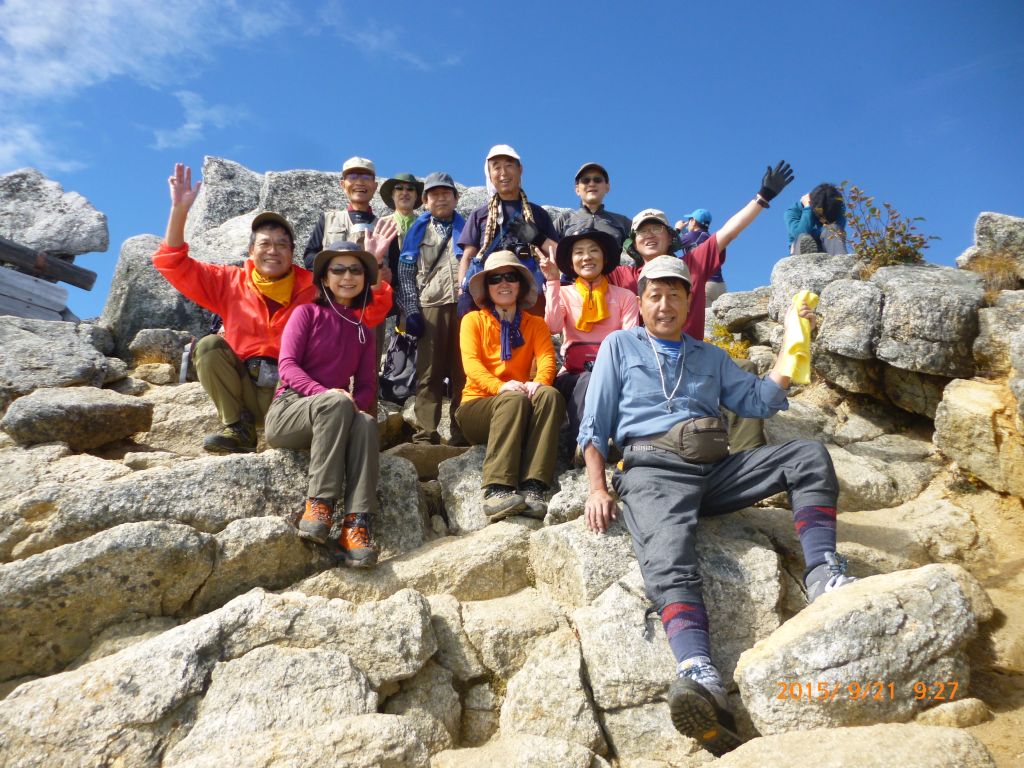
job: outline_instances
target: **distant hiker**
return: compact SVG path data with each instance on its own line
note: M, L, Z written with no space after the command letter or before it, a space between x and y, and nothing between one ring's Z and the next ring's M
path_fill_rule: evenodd
M543 520L547 511L546 495L554 481L558 432L564 416L564 401L552 384L556 371L556 360L549 330L542 318L524 312L537 300L538 292L533 274L512 251L499 251L488 256L483 270L472 277L467 289L480 310L471 312L462 319L460 340L466 383L456 417L470 444L487 446L483 467L484 512L492 522L520 513Z
M541 268L546 278L545 291L547 295L545 320L551 333L564 335L561 347L564 363L553 384L566 401L569 431L574 441L578 434L592 368L600 345L612 331L633 328L638 322L637 296L627 290L610 284L606 277L618 264L620 245L613 235L601 230L586 229L566 235L559 241L554 263L545 255L541 260ZM561 285L559 271L573 281L568 285Z
M709 230L712 219L711 212L703 208L698 208L677 222L675 228L680 234L679 239L683 255L687 254L710 237ZM720 266L715 272L707 277L705 284L705 303L707 307L711 306L715 299L727 291L722 271L724 267ZM724 247L721 251L721 260L724 265L726 254Z
M450 414L453 445L465 443L454 415L459 406L465 381L459 344L459 324L457 309L459 291L458 270L459 264L457 242L465 226L464 218L454 210L459 195L450 174L437 172L427 176L422 191L427 212L417 217L407 231L397 269L397 301L405 317L405 332L417 338L415 415L418 426L413 442L440 443L439 429L446 376L451 386Z
M199 381L212 399L224 428L204 439L204 450L217 453L251 452L257 448L256 426L262 424L278 381L278 360L281 334L290 315L299 306L313 300L315 293L310 272L293 264L294 232L288 220L274 212L263 212L253 219L247 259L242 267L209 264L191 259L184 237L185 222L202 184L192 186L190 169L179 162L169 180L171 207L164 241L153 256L153 265L185 297L223 318L223 335L209 335L198 342L193 355ZM391 289L386 287L365 320L368 325L380 324L391 304Z
M571 232L577 232L587 229L602 231L614 237L620 250L631 229L630 220L625 215L608 211L602 203L610 190L610 180L607 170L601 165L595 162L588 162L581 166L575 175L575 191L581 202L579 209L559 213L554 220L554 226L559 238ZM619 266L617 257L614 266Z
M788 238L791 254L796 255L816 253L826 253L832 255L847 254L846 235L845 203L841 192L835 185L824 183L818 185L785 212Z
M384 220L390 219L396 223L398 230L396 238L392 243L386 259L392 287L396 288L398 262L406 234L416 217L415 211L422 205L423 182L418 181L411 173L399 173L380 184L381 199L393 213L380 217ZM396 314L399 308L395 306L391 314Z
M334 520L339 517L338 501L343 500L343 513L336 554L347 567L368 567L376 563L377 553L369 541L369 521L375 512L378 479L379 441L376 414L376 369L374 340L362 320L375 301L371 286L376 280L377 264L386 254L390 242L370 234L364 241L373 254L351 242L341 241L318 253L312 262L316 299L292 313L282 335L280 357L281 382L266 417L266 435L268 446L310 451L308 491L304 511L298 523L299 536L326 545Z
M578 444L584 452L589 488L584 514L586 527L604 533L619 511L606 486L605 471L609 437L624 451L623 468L612 476L650 601L659 613L677 665L677 678L669 688L668 701L673 722L677 729L718 756L741 743L718 669L714 666L697 555L698 518L736 511L781 491L789 493L805 564L804 584L809 602L853 579L845 575L845 561L836 554L836 508L839 486L829 454L821 442L801 440L730 454L718 410L722 404L743 415L764 418L788 407L785 391L798 370L800 358L809 363L812 311L805 301L795 301L785 319L783 350L771 373L762 378L739 370L723 350L683 333L690 303L690 274L684 262L665 255L646 262L639 276L640 310L645 327L613 332L602 344L592 373Z
M325 244L341 241L351 241L363 247L366 236L373 233L386 238L395 238L399 232L399 225L392 218L378 219L371 207L371 200L377 188L375 165L370 159L356 156L347 159L343 164L340 184L349 201L346 210L329 210L321 214L307 242L303 259L306 268L311 269L315 255L324 249ZM392 284L393 275L385 257L378 263L377 284L372 287L379 294L381 283ZM385 327L384 323L374 323L378 366L384 349ZM381 296L377 294L375 303L379 304Z
M482 269L483 263L490 254L502 250L512 251L534 277L536 294L542 296L544 280L532 248L539 248L550 255L554 253L558 237L548 213L539 205L529 202L521 185L523 168L519 155L510 145L499 144L491 148L485 160L484 169L488 192L491 196L489 202L471 212L457 244L464 250L458 271L461 291L459 306L460 316L475 308L468 292L468 280ZM543 315L543 299L531 307L532 314Z

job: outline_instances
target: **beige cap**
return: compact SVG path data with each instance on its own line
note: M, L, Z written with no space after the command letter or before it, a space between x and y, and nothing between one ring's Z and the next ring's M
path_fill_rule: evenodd
M635 215L632 220L632 229L634 232L645 222L651 220L655 220L662 224L668 229L672 229L668 221L667 216L663 211L657 209L649 208L643 210Z
M685 281L689 290L692 286L691 276L687 265L677 256L663 255L650 260L641 269L638 279L638 293L642 294L647 280L654 279L681 279Z
M363 157L355 156L347 159L342 166L342 175L352 170L365 170L376 176L375 166L372 160Z

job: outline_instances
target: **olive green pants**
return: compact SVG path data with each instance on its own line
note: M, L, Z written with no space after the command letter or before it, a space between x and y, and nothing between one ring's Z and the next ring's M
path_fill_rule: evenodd
M437 307L424 307L420 309L424 319L425 333L417 340L415 416L419 427L413 438L414 442L439 442L438 427L441 417L445 378L451 379L452 395L449 407L453 443L459 443L462 436L454 416L459 406L465 379L460 351L459 333L460 329L457 313L457 305L453 303Z
M199 381L214 403L221 421L225 426L239 421L243 410L248 411L254 418L257 425L262 425L275 391L275 387L257 387L249 375L244 362L235 353L221 335L208 335L198 342L193 353L194 363Z
M539 388L532 399L520 392L502 392L494 396L474 399L459 406L456 417L467 440L474 445L486 444L487 448L483 466L483 486L498 484L517 488L523 480L537 480L549 487L553 485L558 436L565 412L565 404L561 395L554 387L545 385Z

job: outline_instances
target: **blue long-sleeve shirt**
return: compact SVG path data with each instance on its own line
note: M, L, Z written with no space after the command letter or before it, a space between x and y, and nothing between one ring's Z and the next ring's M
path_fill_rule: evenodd
M803 206L802 202L798 201L785 211L785 219L787 227L788 242L792 243L800 234L809 234L820 240L823 227L820 220L814 213L812 208ZM836 228L845 233L846 222L844 206L843 211L835 223Z
M607 443L609 436L620 446L633 439L663 434L678 422L695 417L718 416L720 404L741 416L763 418L788 408L787 393L768 377L761 378L740 369L723 350L713 345L682 335L682 353L677 360L659 350L658 354L665 382L663 390L658 363L644 328L612 332L601 344L589 383L584 413L577 442L582 450L591 442L607 458ZM685 366L680 384L668 409L665 392L671 393L679 376L681 363Z

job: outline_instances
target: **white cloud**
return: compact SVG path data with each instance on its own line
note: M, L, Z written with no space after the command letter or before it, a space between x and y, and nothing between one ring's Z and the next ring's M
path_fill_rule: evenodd
M185 113L185 122L176 129L158 129L154 131L154 148L160 150L185 146L202 138L207 126L222 129L246 117L245 111L241 108L222 105L207 105L199 94L189 91L179 91L174 94L179 101Z
M320 23L334 32L338 38L364 53L371 56L380 56L400 61L420 71L429 71L437 68L457 65L460 61L460 56L449 54L436 60L428 54L415 50L408 41L403 41L404 31L401 27L384 25L369 17L361 8L358 19L351 18L345 11L340 0L327 0L320 12Z
M70 94L88 86L121 76L156 85L171 82L195 70L207 57L202 50L222 45L239 44L264 37L289 22L292 16L285 3L266 0L61 0L8 0L0 5L0 93L29 100Z
M0 124L0 174L23 167L30 166L49 172L70 172L80 170L85 166L80 161L62 158L49 148L50 142L45 136L42 130L38 125L23 122L16 124Z

